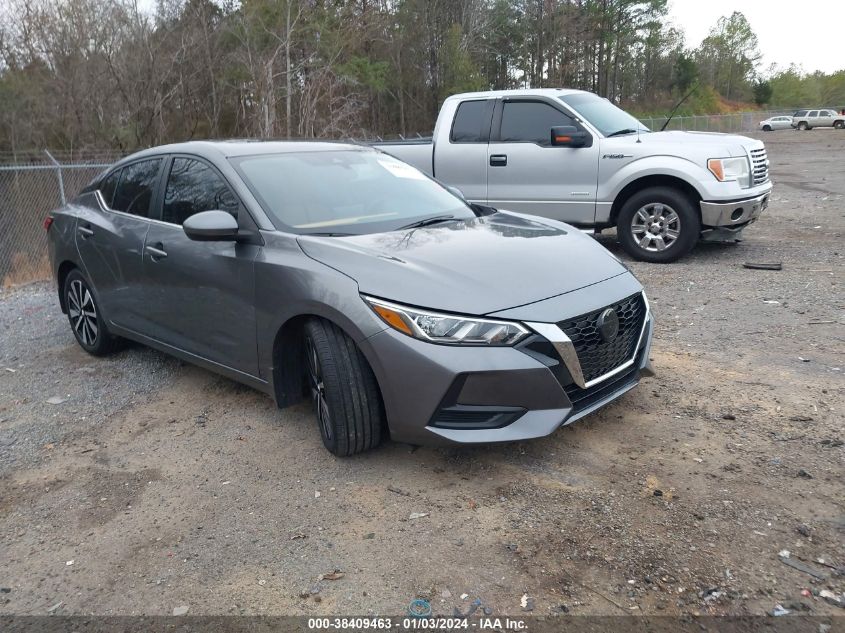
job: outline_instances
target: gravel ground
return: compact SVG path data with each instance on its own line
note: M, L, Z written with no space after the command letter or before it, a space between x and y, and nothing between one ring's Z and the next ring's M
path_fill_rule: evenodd
M648 291L658 322L652 358L658 375L595 415L539 441L477 448L415 450L395 442L353 459L335 459L322 448L313 416L305 405L282 411L257 392L137 345L105 360L89 357L76 346L51 286L43 283L0 293L0 614L44 614L57 603L56 614L167 614L184 605L190 614L398 614L416 597L429 598L436 613L465 612L476 597L495 614L527 614L520 603L527 594L536 614L765 614L779 604L796 613L845 614L818 594L845 591L845 453L843 423L843 268L845 216L845 172L840 168L845 132L817 130L807 133L779 132L766 135L776 187L770 208L739 245L701 245L687 260L668 266L630 263ZM745 261L783 261L783 271L746 270ZM789 549L791 562L811 566L820 579L787 565L778 556ZM600 241L621 254L609 237Z

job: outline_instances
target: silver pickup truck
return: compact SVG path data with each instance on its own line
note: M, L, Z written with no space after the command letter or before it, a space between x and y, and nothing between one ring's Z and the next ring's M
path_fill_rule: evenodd
M630 256L649 262L671 262L688 253L699 239L714 241L737 241L743 229L765 210L771 190L766 149L761 141L735 135L689 132L651 132L633 117L607 100L589 92L559 89L529 89L458 94L445 99L431 140L379 143L374 146L423 170L446 185L457 188L470 202L551 218L596 231L616 226L618 239Z

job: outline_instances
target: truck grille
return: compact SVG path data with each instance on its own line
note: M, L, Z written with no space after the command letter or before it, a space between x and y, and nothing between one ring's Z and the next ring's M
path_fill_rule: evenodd
M753 185L759 185L768 181L768 161L766 149L762 148L760 149L755 149L750 152L751 156Z
M645 306L642 294L638 293L609 306L578 317L557 323L558 327L571 339L578 356L585 382L589 382L613 370L634 357L645 317ZM617 336L609 342L604 342L598 330L597 319L606 308L614 308L619 318L619 327Z

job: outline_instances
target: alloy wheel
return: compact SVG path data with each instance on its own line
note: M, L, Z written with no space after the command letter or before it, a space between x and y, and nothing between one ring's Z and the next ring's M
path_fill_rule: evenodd
M650 203L641 207L632 217L630 229L633 236L639 247L647 251L653 252L666 250L679 238L681 229L681 221L676 211L664 203Z
M70 284L67 297L68 313L75 334L82 344L91 348L96 344L99 332L96 306L90 291L80 279L74 279Z
M325 387L322 375L322 370L316 348L314 343L310 336L306 336L305 341L305 350L308 369L309 384L312 400L321 430L326 440L330 442L333 438L331 415L325 392Z

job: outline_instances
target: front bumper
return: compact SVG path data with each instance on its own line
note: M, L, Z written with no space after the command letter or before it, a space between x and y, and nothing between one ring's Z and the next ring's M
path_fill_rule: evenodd
M575 384L568 366L559 355L526 351L523 346L490 348L436 345L414 339L389 329L366 339L361 345L373 368L380 385L391 435L394 440L415 444L435 445L491 443L524 440L549 435L561 426L571 423L618 398L638 384L640 377L651 373L648 357L653 331L653 318L647 312L635 353L625 367L602 380L582 388ZM555 343L537 334L533 339L552 347ZM603 292L605 304L613 303ZM579 306L577 297L571 303Z
M767 207L771 190L751 198L725 202L708 202L702 201L700 204L703 227L730 228L741 228L756 220Z

